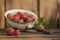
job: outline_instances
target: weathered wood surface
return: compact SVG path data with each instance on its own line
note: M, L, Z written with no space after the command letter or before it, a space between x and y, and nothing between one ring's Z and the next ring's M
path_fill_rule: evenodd
M58 20L59 27L60 29L60 0L57 1L59 2L58 5L59 9L58 7L59 13L58 12L59 17L58 19L59 21Z
M23 33L19 36L7 36L5 32L4 31L0 31L0 39L2 40L6 39L4 40L9 40L7 39L12 40L12 39L15 40L51 40L55 39L56 40L60 40L60 30L52 30L53 32L53 34L44 34L34 31L36 32L27 31L29 32L21 32Z
M60 40L60 37L59 39L57 38L51 38L53 39L49 38L51 39L47 38L9 38L11 39L7 38L4 38L0 40Z
M53 27L57 27L57 13L58 9L57 11L57 5L58 1L56 0L40 0L40 17L45 17L45 19L46 21L51 23Z
M0 31L0 37L10 38L14 37L12 38L60 38L60 30L52 30L53 33L51 34L44 34L40 32L32 31L30 30L26 32L22 32L21 35L16 37L17 36L7 36L6 32L4 31Z
M6 10L17 9L24 9L32 11L36 13L37 15L37 0L24 0L26 1L22 0L6 0Z
M0 40L60 40L60 38L9 38L11 39L7 38L2 38L4 39L1 38Z
M4 0L0 0L0 29L4 29L5 18L4 17L5 8L4 7Z

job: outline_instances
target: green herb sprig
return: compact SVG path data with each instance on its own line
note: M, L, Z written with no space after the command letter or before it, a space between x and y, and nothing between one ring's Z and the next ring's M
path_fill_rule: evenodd
M52 30L53 29L52 24L51 26L48 22L44 21L44 17L42 17L38 18L38 19L34 25L34 27L38 27L38 25L43 25L44 26L46 30Z

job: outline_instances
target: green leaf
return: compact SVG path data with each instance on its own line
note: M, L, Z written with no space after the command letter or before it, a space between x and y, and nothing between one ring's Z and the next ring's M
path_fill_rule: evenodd
M36 23L35 22L34 27L38 27L38 25L40 24Z
M42 24L44 21L44 17L42 17L38 18L38 19L34 25L34 27L38 27L38 25Z
M44 24L43 22L43 26L44 26L46 30L52 30L53 28L50 24L45 22Z
M40 19L39 17L37 21L34 25L34 27L38 27L38 25L43 25L44 26L46 30L52 30L53 28L48 22L44 21L44 17L40 17Z
M43 23L44 21L44 17L40 17L38 20L39 23Z

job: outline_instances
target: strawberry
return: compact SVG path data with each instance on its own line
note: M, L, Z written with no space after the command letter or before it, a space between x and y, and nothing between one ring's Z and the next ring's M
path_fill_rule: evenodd
M29 16L23 13L21 13L19 14L22 19L23 19L27 17Z
M8 13L7 16L8 17L12 16L12 14Z
M38 28L44 30L45 29L43 25L39 25Z
M14 20L12 21L18 22L20 18L19 15L14 15Z
M10 20L14 20L12 19L14 18L12 14L7 14L7 16Z
M23 19L27 16L25 14L20 14L21 19Z
M15 18L12 16L8 18L11 20L13 20Z
M29 16L25 15L21 18L25 19L28 18L28 17Z
M17 36L21 34L19 30L17 28L14 32L14 35Z
M33 22L36 18L34 17L32 17Z
M12 36L14 32L14 29L10 28L6 30L7 35Z
M18 15L22 14L22 12L17 12L17 16Z
M32 22L32 18L28 17L24 20L27 22Z
M25 14L22 12L17 12L17 16L18 15L22 18Z
M27 15L22 12L17 12L17 15L20 15L20 18L23 19L27 18L29 16Z

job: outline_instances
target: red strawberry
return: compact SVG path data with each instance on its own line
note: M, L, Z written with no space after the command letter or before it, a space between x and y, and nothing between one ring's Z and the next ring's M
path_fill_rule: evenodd
M25 14L20 14L20 16L23 20L26 16Z
M22 12L17 12L17 16L18 15L22 18L25 14Z
M10 28L6 30L6 33L10 36L12 36L14 32L14 29Z
M7 17L13 16L9 13L8 12Z
M20 15L21 20L22 19L24 19L29 16L27 15L22 12L17 12L17 15Z
M32 17L33 22L36 18L34 17Z
M20 18L19 15L14 15L14 21L17 22L18 22Z
M29 16L25 15L21 17L24 19L29 18L27 17Z
M13 20L14 16L13 18L12 14L7 14L7 17L11 20Z
M14 32L14 35L17 36L21 34L19 30L16 29Z
M18 15L22 14L22 12L17 12L17 16Z
M8 18L11 20L13 20L15 18L12 16Z
M32 22L32 18L28 17L24 20L27 22Z
M20 15L21 12L17 12L17 15L21 16Z
M38 28L44 30L45 29L43 25L39 25Z

